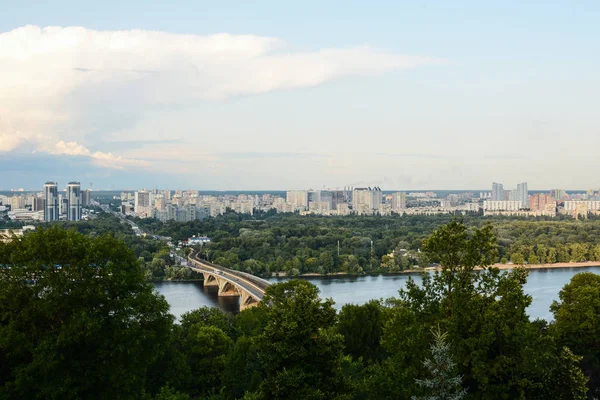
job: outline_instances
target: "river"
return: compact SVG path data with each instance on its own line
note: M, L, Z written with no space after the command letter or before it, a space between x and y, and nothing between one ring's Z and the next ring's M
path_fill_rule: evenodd
M346 303L364 304L372 299L388 298L397 296L399 288L403 286L408 279L408 275L341 277L316 277L306 278L320 289L321 297L330 297L336 302L335 307L339 309ZM162 282L156 284L157 291L165 296L171 307L171 312L178 318L184 313L203 306L218 307L229 312L239 312L239 299L234 297L217 297L217 287L203 287L202 282ZM600 267L587 267L583 268L556 268L531 270L524 290L533 297L533 301L527 312L533 318L553 319L549 308L552 301L558 298L559 291L576 273L587 271L600 274ZM411 274L412 278L419 282L421 281L420 274ZM270 282L276 283L285 280L274 278Z

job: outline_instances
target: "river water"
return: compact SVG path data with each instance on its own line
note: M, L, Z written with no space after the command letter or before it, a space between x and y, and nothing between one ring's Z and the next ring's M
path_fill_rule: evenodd
M408 279L408 275L395 275L381 276L339 277L316 277L306 278L320 289L321 297L326 298L332 298L335 302L335 307L339 309L345 304L351 303L358 304L363 304L372 299L384 299L397 296L399 288L403 287ZM156 284L157 291L165 296L171 307L171 312L178 318L184 313L203 306L218 307L229 312L239 312L239 298L231 297L217 297L217 287L203 287L202 282L162 282ZM577 273L587 271L600 274L600 267L539 269L530 271L525 291L532 296L533 300L528 310L530 317L551 320L552 316L549 307L553 300L557 299L560 289ZM410 276L418 282L422 281L419 273ZM269 280L274 283L285 280L274 278Z

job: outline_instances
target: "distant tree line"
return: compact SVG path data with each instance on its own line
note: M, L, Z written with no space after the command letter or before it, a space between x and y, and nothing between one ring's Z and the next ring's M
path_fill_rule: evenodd
M440 226L451 221L455 217L448 215L418 216L348 216L344 217L302 216L295 214L259 214L255 216L232 214L187 223L169 222L165 223L152 219L136 219L136 223L145 230L157 234L172 237L176 240L185 240L193 235L208 235L212 242L203 248L202 256L226 267L266 276L279 272L284 272L292 275L310 273L327 274L341 272L356 274L364 273L393 272L426 265L430 262L421 251L422 240ZM593 261L600 261L600 220L596 218L585 220L537 218L531 219L500 217L491 218L472 215L465 217L464 222L469 227L476 228L490 222L498 239L498 252L496 262L522 265L544 263Z

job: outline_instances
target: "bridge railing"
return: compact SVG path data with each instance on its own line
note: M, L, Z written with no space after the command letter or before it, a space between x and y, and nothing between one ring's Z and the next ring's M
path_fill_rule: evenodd
M225 272L230 275L236 276L250 282L259 288L264 291L270 283L263 279L247 273L226 268L209 262L201 259L198 256L198 252L190 256L191 260L196 262L207 267Z

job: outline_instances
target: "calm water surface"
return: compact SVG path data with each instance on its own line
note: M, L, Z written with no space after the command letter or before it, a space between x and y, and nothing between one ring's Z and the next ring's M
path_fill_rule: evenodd
M408 275L394 275L392 276L378 276L311 278L306 278L319 288L322 297L330 297L336 302L335 307L339 309L345 304L351 303L358 304L363 304L372 299L395 297L398 292L399 288L403 287L408 279ZM171 312L178 318L185 312L204 306L215 306L230 312L239 312L239 299L234 297L217 297L217 287L203 287L202 282L163 282L155 284L158 292L164 295L171 306ZM528 310L530 317L535 318L553 319L549 309L551 302L558 298L559 291L576 273L588 271L600 274L600 267L589 267L585 268L563 268L531 270L524 290L533 297L533 301ZM412 278L419 282L421 281L420 274L412 274ZM273 278L271 282L279 282L285 280Z

